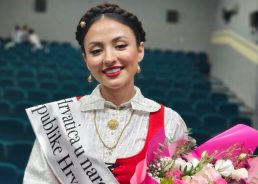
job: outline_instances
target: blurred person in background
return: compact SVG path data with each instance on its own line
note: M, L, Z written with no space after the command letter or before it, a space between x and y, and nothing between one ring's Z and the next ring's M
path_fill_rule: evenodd
M23 42L23 33L24 33L21 27L17 24L11 32L10 37L11 35L11 41L6 43L5 48L5 49L9 49L13 47L17 44L21 44L19 43Z
M21 32L22 30L22 35L21 36L22 42L28 42L29 32L29 26L26 24L25 23L22 27Z
M38 35L35 33L34 29L30 28L28 32L28 40L29 42L32 46L32 50L34 51L39 49L43 49L43 47L40 40Z

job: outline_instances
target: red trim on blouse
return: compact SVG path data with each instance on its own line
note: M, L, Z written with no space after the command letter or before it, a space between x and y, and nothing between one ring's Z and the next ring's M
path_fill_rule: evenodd
M77 100L79 101L82 97L83 96L76 96Z
M148 145L152 137L153 137L162 127L164 131L164 106L161 106L161 107L159 111L150 113L149 120L149 124L147 136L144 147L143 148L139 153L135 155L130 157L117 159L115 164L116 166L113 171L113 173L117 180L120 184L130 184L130 180L134 173L137 163L138 163L144 159L147 151Z

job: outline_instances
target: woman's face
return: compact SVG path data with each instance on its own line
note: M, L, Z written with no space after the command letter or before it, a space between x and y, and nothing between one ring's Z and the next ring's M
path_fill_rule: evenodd
M109 18L105 17L101 17L99 20L92 24L87 33L84 39L84 44L85 52L84 59L89 70L96 80L104 87L111 89L120 89L128 87L132 87L134 84L134 76L137 71L139 60L140 62L144 55L144 43L142 42L138 48L135 36L131 28L121 23Z

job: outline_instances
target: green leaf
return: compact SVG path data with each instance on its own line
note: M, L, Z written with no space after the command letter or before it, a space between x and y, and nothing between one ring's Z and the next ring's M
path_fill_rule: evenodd
M172 178L161 178L160 183L161 184L173 184L173 182Z

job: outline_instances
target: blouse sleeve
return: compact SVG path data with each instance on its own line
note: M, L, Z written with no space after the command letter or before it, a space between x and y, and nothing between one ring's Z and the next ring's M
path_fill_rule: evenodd
M187 129L186 125L184 121L179 114L171 109L172 108L165 107L164 123L165 129L165 134L167 138L171 138L176 139L183 136L187 136Z
M56 178L48 164L46 159L41 149L38 141L36 140L33 146L32 150L27 166L25 170L23 181L23 184L59 184L59 182Z

